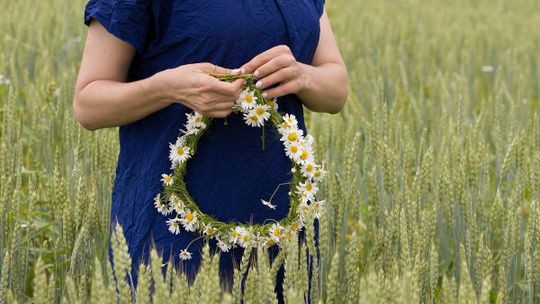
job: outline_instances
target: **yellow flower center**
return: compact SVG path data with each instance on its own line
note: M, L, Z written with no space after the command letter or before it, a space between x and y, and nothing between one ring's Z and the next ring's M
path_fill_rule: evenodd
M304 150L301 155L300 157L302 160L306 160L309 156L309 152L305 150Z
M259 116L264 114L265 112L266 111L262 108L257 108L256 110L256 114L259 115Z
M316 171L314 174L315 177L319 177L321 174L321 172L320 171Z
M289 137L287 137L289 141L296 141L298 138L298 136L296 132L292 132L287 136Z
M192 221L193 219L193 214L192 213L188 213L186 216L186 218L188 221Z
M311 191L312 189L312 184L310 183L309 182L306 186L306 190Z
M165 182L169 183L172 179L170 176L165 176L164 179Z
M253 96L251 95L246 95L245 100L246 103L252 103L253 99Z
M297 153L299 149L297 146L291 146L291 148L290 149L292 153Z
M177 149L177 153L179 156L183 156L185 152L185 151L183 147L181 147Z
M195 122L198 122L196 123L201 122L201 117L196 116L198 117L195 118Z
M306 167L306 172L311 172L313 169L313 165L312 164L308 164Z
M257 116L256 115L252 115L248 117L251 119L249 120L256 121L257 121Z
M235 239L238 235L238 232L236 230L234 231L233 231L232 235Z
M291 228L295 230L298 228L298 224L296 222L291 224Z
M242 237L242 239L245 243L246 242L249 240L249 235L248 234L244 234Z
M274 235L279 237L280 236L282 235L282 232L280 228L276 228L274 231Z
M270 246L274 245L276 243L271 239L267 241L267 245Z

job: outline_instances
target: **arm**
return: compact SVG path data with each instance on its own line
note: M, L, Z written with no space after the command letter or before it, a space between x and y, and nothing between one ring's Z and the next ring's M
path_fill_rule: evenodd
M347 70L336 43L326 11L321 15L320 24L321 32L318 45L311 65L304 64L296 61L289 48L283 45L275 47L258 55L242 67L243 72L253 72L260 79L257 86L264 89L278 83L277 87L265 91L267 97L271 98L283 96L289 94L296 94L307 108L316 112L337 113L341 111L347 100L349 87Z
M211 71L216 67L209 63L200 63L181 66L177 68L164 70L142 80L126 83L126 78L135 50L133 46L108 32L99 22L93 20L90 24L79 72L75 87L73 106L74 115L83 127L89 130L95 130L100 128L120 126L140 119L175 102L181 103L188 107L208 116L219 117L227 116L232 110L232 106L240 91L244 80L238 80L232 83L223 82L198 71Z

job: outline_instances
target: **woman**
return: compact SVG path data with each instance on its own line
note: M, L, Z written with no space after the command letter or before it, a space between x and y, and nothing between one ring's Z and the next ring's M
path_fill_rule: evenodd
M162 189L161 174L169 170L169 142L174 142L186 119L186 114L194 110L206 116L215 118L210 129L199 143L197 153L190 159L185 179L188 190L202 211L222 221L261 222L268 218L280 219L285 217L289 209L288 186L279 187L273 199L276 209L270 209L260 203L260 199L270 197L278 185L291 180L291 165L273 128L265 128L265 150L261 149L261 129L247 126L238 113L232 113L233 104L240 94L244 81L224 82L200 72L254 73L259 80L257 86L263 89L268 98L278 98L278 111L294 114L306 135L302 105L313 111L338 114L346 102L348 91L348 75L334 38L328 18L324 10L324 0L241 0L237 1L159 0L90 0L85 7L84 22L89 28L75 91L73 105L74 115L83 127L89 130L119 126L120 151L112 195L111 223L119 222L123 229L133 261L132 275L136 285L137 264L142 257L147 262L149 246L154 243L167 259L170 255L178 262L178 253L198 236L186 230L177 235L168 232L166 223L167 217L157 212L153 205L153 197ZM239 247L220 255L220 277L226 286L232 285L232 267L239 262L244 248ZM189 278L193 279L200 264L200 253L194 249L203 246L199 238L190 244L192 258L183 262ZM275 285L278 297L282 302L282 268ZM215 249L216 243L211 241L211 248ZM274 247L271 257L278 252Z

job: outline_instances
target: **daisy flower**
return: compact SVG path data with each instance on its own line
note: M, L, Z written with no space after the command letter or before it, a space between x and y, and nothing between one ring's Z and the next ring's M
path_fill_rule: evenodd
M179 234L180 232L180 219L177 217L169 219L166 222L168 226L168 230L172 233L175 234Z
M283 114L284 123L288 126L292 128L297 128L297 124L298 124L296 117L292 114L285 114L284 116Z
M288 157L293 160L297 162L298 162L302 153L303 147L297 142L292 142L294 143L285 144L285 152Z
M271 202L272 201L266 201L262 199L261 200L262 204L267 206L272 209L275 209L276 207L276 205L272 205Z
M309 162L305 162L301 167L301 170L302 174L306 177L311 178L313 177L317 169L317 165L313 162L311 161L307 161Z
M322 179L327 173L327 171L322 168L318 168L314 173L313 175L313 179L314 181L318 181L322 180Z
M278 109L277 98L273 98L275 99L268 100L267 103L268 106L275 111L279 110Z
M240 236L245 232L245 228L240 226L236 226L236 227L232 229L230 233L230 237L229 241L232 243L237 243Z
M283 235L284 231L285 230L283 226L279 225L280 224L273 223L269 231L270 235L270 238L277 243Z
M191 253L186 250L188 249L183 249L179 255L180 259L185 260L191 259L192 257Z
M299 231L302 227L302 225L297 221L295 221L290 224L290 229L293 231Z
M318 190L318 188L316 184L309 181L304 182L306 183L300 183L297 187L297 193L302 196L302 201L308 201L313 199L315 194Z
M257 116L260 122L264 123L265 121L269 119L270 115L269 111L270 107L267 105L256 105L252 111L249 112L252 112Z
M287 144L295 143L299 143L302 138L303 134L303 130L295 128L290 128L292 129L286 129L284 133L282 134L281 141L283 141Z
M201 128L202 129L206 127L206 125L203 121L203 115L195 111L192 113L186 113L187 118L187 122L186 125L188 129L199 128Z
M254 127L259 127L263 125L263 122L259 120L259 118L256 113L252 110L247 113L244 113L243 117L247 125Z
M166 174L162 174L162 178L161 181L162 181L164 185L171 186L173 183L173 177L170 175Z
M257 98L255 95L255 91L251 91L248 87L241 92L237 101L237 102L242 108L245 111L252 109L256 104Z
M198 223L197 216L196 212L192 212L191 210L187 209L186 210L182 215L181 222L184 227L185 230L190 231L195 231L198 227Z
M192 156L190 154L190 149L188 146L180 145L178 142L174 144L169 144L170 148L170 153L169 158L173 164L173 166L176 166L176 164L181 163L185 161Z
M170 197L169 202L169 206L179 214L182 214L185 207L185 205L183 201L175 195L173 193Z
M313 153L310 147L304 145L302 148L302 149L298 158L298 161L303 164L306 164L312 162L314 158Z
M158 212L164 215L167 215L172 212L172 208L169 208L168 204L165 204L161 196L161 193L158 193L154 198L154 205Z
M298 206L297 208L297 212L301 221L304 221L307 214L310 210L310 205L308 205L306 201L302 201Z
M217 241L217 245L220 249L220 250L224 252L228 252L231 247L232 246L226 243L218 237L216 236Z
M203 234L208 235L212 235L218 230L210 225L212 224L204 224Z
M243 247L243 248L247 248L251 242L252 240L252 234L251 232L247 230L243 230L240 234L238 240L239 245Z

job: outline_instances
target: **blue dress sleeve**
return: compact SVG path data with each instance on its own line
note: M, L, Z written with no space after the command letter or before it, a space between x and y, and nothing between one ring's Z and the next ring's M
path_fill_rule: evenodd
M322 15L324 11L325 0L314 0L316 9L318 14L319 19Z
M92 17L101 23L106 30L118 38L132 45L139 54L143 51L147 34L150 17L150 13L149 0L89 0L85 6L84 15L84 24L88 26Z

